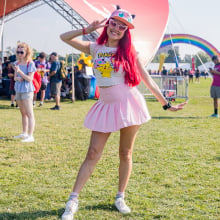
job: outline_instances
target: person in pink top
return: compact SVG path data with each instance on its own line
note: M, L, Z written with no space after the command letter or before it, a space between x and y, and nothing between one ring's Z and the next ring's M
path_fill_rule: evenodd
M192 68L189 72L189 83L192 82L193 83L194 72Z
M213 99L214 107L214 113L209 117L219 117L218 112L218 108L219 104L218 100L220 97L220 64L219 57L215 55L215 56L212 57L212 60L214 63L215 64L214 69L210 69L210 73L213 75L213 79L212 84L210 90L210 94Z
M124 193L128 183L132 168L132 152L136 136L140 125L151 119L144 99L141 93L137 90L136 86L142 80L159 101L162 105L164 110L176 111L182 109L186 103L178 104L180 105L171 106L164 97L159 88L145 69L133 46L130 31L134 26L132 22L134 18L130 13L117 7L108 20L101 21L95 20L85 28L71 31L64 33L60 36L64 42L85 53L93 55L94 65L94 71L99 89L100 95L99 100L92 106L85 119L84 125L92 131L89 147L86 157L80 168L73 190L66 205L66 209L62 216L62 220L68 220L73 219L74 215L78 209L78 195L88 180L101 156L105 145L111 133L116 131L120 131L119 154L120 163L119 166L119 182L118 190L115 201L115 205L119 212L125 214L131 212L130 208L126 204L124 200ZM96 42L82 41L78 37L95 31L100 28L104 28L100 36Z

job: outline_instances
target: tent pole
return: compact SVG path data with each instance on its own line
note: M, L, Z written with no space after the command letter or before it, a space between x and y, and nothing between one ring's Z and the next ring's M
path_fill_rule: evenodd
M75 93L74 80L74 65L73 52L72 54L72 61L71 59L72 65L72 102L75 102Z
M3 15L1 25L0 35L1 45L1 54L2 62L4 62L3 59L3 34L4 30L5 16L6 8L7 0L5 0L4 7Z
M1 41L1 56L2 64L4 62L3 49L3 34L2 32Z
M74 104L75 100L75 93L74 78L74 63L73 50L72 51L72 59L71 60L72 64L71 62L72 72L72 101ZM72 30L74 28L72 25Z

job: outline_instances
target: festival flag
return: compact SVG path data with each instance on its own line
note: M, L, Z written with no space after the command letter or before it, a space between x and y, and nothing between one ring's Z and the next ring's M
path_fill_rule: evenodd
M179 61L177 56L175 56L174 60L175 58L176 68L180 67L179 66Z
M195 71L195 61L193 56L192 59L192 70Z
M166 54L162 53L161 53L159 57L159 72L163 71L162 70L163 65L166 57Z

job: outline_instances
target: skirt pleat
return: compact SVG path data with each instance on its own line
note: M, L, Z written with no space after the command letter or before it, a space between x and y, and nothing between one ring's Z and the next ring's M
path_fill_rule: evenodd
M125 84L121 84L106 88L100 88L100 97L98 101L92 106L85 119L84 123L85 127L86 127L94 131L103 132L105 133L117 131L125 127L142 124L146 122L151 119L145 100L141 93L138 91L136 87L130 87Z

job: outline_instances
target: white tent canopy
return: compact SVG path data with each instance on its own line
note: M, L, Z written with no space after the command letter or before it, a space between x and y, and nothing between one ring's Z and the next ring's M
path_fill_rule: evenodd
M151 70L155 71L153 70L157 71L159 68L160 63L159 65L159 63L152 63L148 64L145 68L147 70ZM165 63L164 62L163 67L164 65L167 70L173 69L172 70L176 68L176 63ZM179 68L182 68L183 70L187 69L187 70L191 68L191 64L187 63L179 63Z
M203 65L198 66L198 69L201 71L199 72L203 71L206 71L210 69L208 68L212 68L213 70L214 66L214 64L211 60L210 62L203 63L205 64Z

